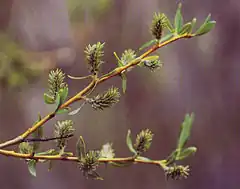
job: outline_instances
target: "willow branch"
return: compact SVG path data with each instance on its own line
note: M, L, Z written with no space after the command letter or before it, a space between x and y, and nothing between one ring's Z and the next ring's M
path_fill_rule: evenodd
M193 37L195 35L189 34L185 34L180 36L176 36L162 43L154 45L154 46L140 56L135 59L127 64L123 66L116 68L108 73L99 78L95 77L94 76L92 82L81 91L61 105L59 109L62 109L67 107L73 103L77 101L80 101L83 97L83 96L93 89L99 84L111 78L120 74L124 71L131 67L133 67L140 63L141 60L146 57L160 48L180 39ZM10 146L15 145L20 143L31 134L48 121L55 117L56 113L53 112L46 116L23 133L15 138L0 144L0 149L2 149Z
M27 154L17 153L17 152L0 149L0 154L10 157L25 159L32 159L37 161L40 160L51 160L66 161L75 162L79 162L79 158L74 156L69 156L51 155L41 155ZM163 169L165 166L164 164L165 160L150 160L138 159L131 157L126 157L124 158L99 158L98 161L100 163L109 163L113 162L118 163L125 163L129 162L145 164L151 164L161 166Z

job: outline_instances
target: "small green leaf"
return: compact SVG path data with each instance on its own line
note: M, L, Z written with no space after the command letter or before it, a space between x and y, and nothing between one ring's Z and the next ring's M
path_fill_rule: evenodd
M71 110L70 109L68 106L67 108L61 109L60 109L55 113L58 114L62 114L67 113Z
M65 103L66 98L67 100L68 92L68 88L66 85L64 88L59 90L60 95L63 103L64 101Z
M33 131L33 138L40 139L43 137L43 127L39 127L34 133ZM40 142L34 142L33 145L33 152L35 152L39 149L40 145ZM40 120L41 122L41 116L42 115L38 114L38 119L34 124L34 125L38 123Z
M166 161L166 165L168 165L174 163L174 162L176 159L178 152L179 154L179 149L174 150L167 158Z
M149 56L145 58L144 58L140 61L144 61L142 62L147 61L155 61L159 59L159 56L155 55L153 56Z
M190 156L190 155L194 155L192 154L196 153L197 149L196 147L189 147L181 151L179 155L177 155L176 160L182 160Z
M50 149L48 150L43 152L39 152L35 154L39 156L46 155L57 155L60 153L58 152L54 149Z
M167 16L163 13L161 14L164 15L165 19L164 18L164 22L166 26L167 29L168 27L168 29L172 34L174 31L174 29L170 21Z
M39 127L33 134L34 138L39 139L41 139L43 136L43 127ZM35 152L39 149L40 145L40 142L34 142L33 145L33 152Z
M183 26L179 32L179 35L189 34L192 30L192 22L189 22L187 23Z
M23 142L19 144L19 152L23 154L32 154L33 152L33 146L28 143L30 142Z
M55 102L55 100L50 96L46 93L44 93L44 102L47 104L54 104Z
M175 31L178 35L179 33L180 29L181 30L183 23L183 18L181 12L182 4L180 3L179 2L175 17Z
M127 85L127 78L125 73L123 73L121 74L122 82L122 88L124 95L126 93Z
M195 18L193 18L192 23L191 21L192 25L191 29L189 33L192 33L194 27L195 27L197 19Z
M128 147L130 151L134 153L136 156L137 153L135 149L134 150L131 138L131 132L129 129L128 131L126 139L126 142Z
M168 34L161 38L162 39L158 42L161 43L171 39L174 35L171 33Z
M62 103L60 94L58 92L56 95L56 108L55 113L58 111Z
M211 17L211 14L209 14L202 25L200 27L196 32L195 35L202 35L208 32L209 32L215 24L217 22L213 21L210 21ZM210 30L208 31L206 29L209 29L209 26L210 26ZM208 25L208 23L213 23L209 25ZM207 31L207 32L204 32L206 31Z
M36 160L30 160L26 163L28 164L28 169L31 175L35 177L36 177Z
M71 152L66 152L64 151L60 154L58 154L62 157L66 157L73 156L73 153Z
M208 14L208 15L205 20L203 24L203 25L209 22L211 18L211 14Z
M199 27L201 28L195 33L197 34L194 34L198 36L203 35L211 31L214 27L216 23L216 21L210 21L205 24L201 26L203 27Z
M67 86L65 87L64 88L59 90L59 91L56 95L56 108L55 113L58 112L58 111L60 107L66 99L68 95L68 88Z
M40 113L38 113L38 119L35 123L35 124L41 121L42 118L41 117Z
M187 141L190 135L191 129L194 119L194 113L190 114L192 115L186 114L186 115L184 120L181 126L181 130L178 142L177 149L179 149L179 151L178 156L180 152L182 148L183 148Z
M86 147L85 142L82 136L80 136L76 145L76 151L77 155L80 160L83 158L85 158L86 154Z
M124 66L123 65L123 63L122 62L116 53L117 52L114 52L114 56L115 56L118 62L116 63L118 63L118 67Z
M156 44L158 40L156 39L152 39L154 40L151 40L143 44L139 49L139 51L140 51L150 46L155 43Z

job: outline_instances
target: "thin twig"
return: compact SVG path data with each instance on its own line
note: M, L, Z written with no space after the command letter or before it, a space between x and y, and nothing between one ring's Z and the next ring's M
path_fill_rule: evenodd
M23 139L22 143L23 142L46 142L54 140L62 139L69 138L75 136L72 134L69 135L61 137L57 137L47 138L31 138Z
M17 153L17 152L5 150L0 149L0 154L11 157L26 159L43 160L53 160L66 161L79 162L79 158L74 156L69 156L51 155L38 155ZM128 157L124 158L100 158L99 157L98 162L103 163L109 163L113 162L118 163L125 163L129 162L146 164L150 164L157 165L163 168L165 168L165 163L164 165L165 160L151 160L137 159L133 159L133 157Z
M75 80L81 80L85 79L92 78L92 75L85 76L81 77L77 77L68 75L69 78Z

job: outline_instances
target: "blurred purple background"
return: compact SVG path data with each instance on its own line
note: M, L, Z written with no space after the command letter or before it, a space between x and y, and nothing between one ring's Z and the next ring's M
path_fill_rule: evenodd
M203 22L208 13L212 13L212 18L218 22L215 29L206 35L188 40L182 40L172 44L158 51L164 64L163 68L159 71L152 73L144 69L136 69L128 74L128 84L127 93L121 97L121 101L113 108L100 112L93 111L90 107L86 106L79 115L73 117L76 129L76 135L70 142L68 148L74 151L77 138L81 134L85 139L89 148L98 148L108 141L112 142L118 156L127 156L129 153L125 143L125 138L128 128L135 134L145 127L151 129L155 135L151 149L146 155L154 159L161 159L166 157L175 147L181 123L186 113L195 112L196 116L189 145L194 145L198 147L196 155L183 162L190 165L192 170L189 179L181 181L166 181L162 169L147 165L137 165L126 168L102 168L98 170L105 180L101 181L86 180L74 163L55 162L53 170L48 173L46 164L37 166L37 178L33 178L28 172L25 162L15 158L0 157L0 179L1 189L35 189L50 188L54 189L77 188L120 188L130 189L134 188L199 189L239 189L239 179L240 155L239 151L240 133L240 90L239 77L240 69L239 58L240 40L238 36L240 32L240 1L236 0L225 1L221 0L184 0L183 5L183 13L185 21L190 21L193 17L197 18L199 24ZM32 61L50 62L50 67L61 67L67 74L76 75L87 75L87 70L84 61L83 51L86 45L99 41L106 42L105 49L105 62L102 71L107 72L116 66L113 50L120 54L126 49L131 48L136 49L151 38L148 28L154 12L159 11L164 12L173 20L178 1L170 0L71 0L67 1L61 0L0 0L0 26L1 32L6 32L25 49ZM52 108L43 104L43 93L46 89L48 69L44 70L36 80L30 80L23 86L15 88L4 85L0 88L0 137L1 141L15 137L29 127L37 118L38 111L45 116ZM70 95L74 95L86 85L86 81L69 81ZM119 78L115 78L97 87L97 93L113 85L121 87L121 82ZM56 118L45 125L45 132L49 137L52 133ZM66 119L66 116L60 116L56 119ZM77 103L72 107L78 107L81 103Z

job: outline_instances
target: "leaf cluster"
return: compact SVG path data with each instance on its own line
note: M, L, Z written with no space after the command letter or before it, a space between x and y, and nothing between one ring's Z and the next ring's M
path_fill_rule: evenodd
M162 43L180 36L190 36L188 37L200 36L205 34L211 31L214 27L216 23L216 21L211 20L211 14L208 15L204 22L197 30L193 31L196 25L197 18L193 18L192 20L185 23L183 18L182 11L182 5L180 2L178 5L173 24L170 20L164 13L155 13L153 17L153 20L151 26L151 33L154 39L147 42L140 47L139 50L142 50L152 45L156 45L160 43Z

